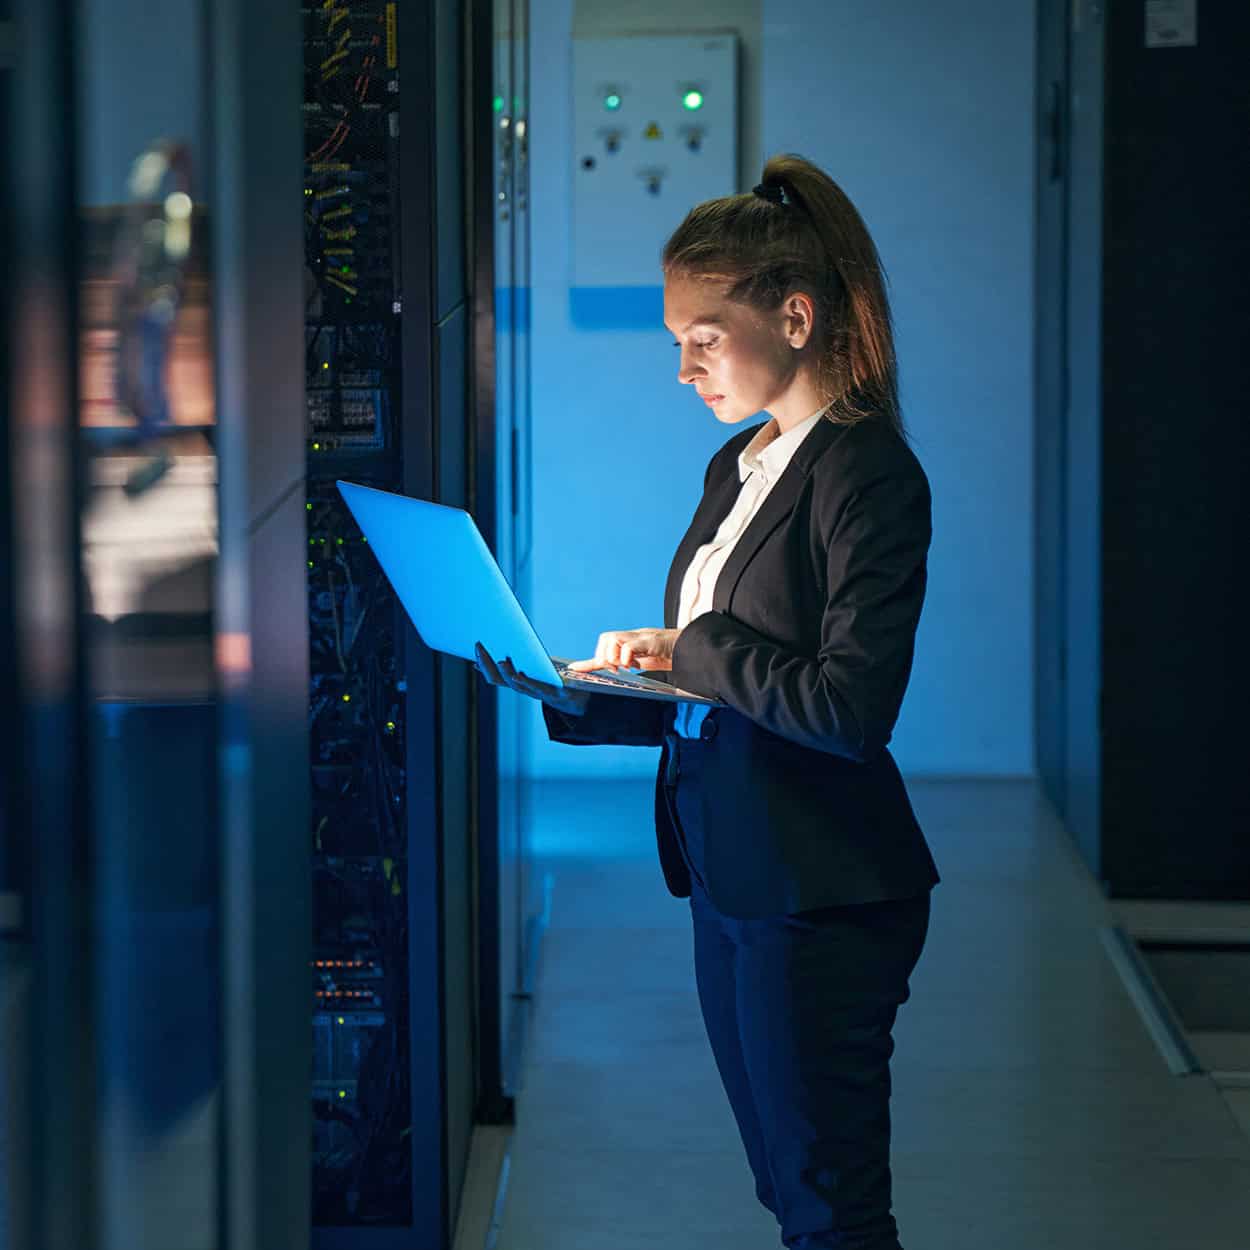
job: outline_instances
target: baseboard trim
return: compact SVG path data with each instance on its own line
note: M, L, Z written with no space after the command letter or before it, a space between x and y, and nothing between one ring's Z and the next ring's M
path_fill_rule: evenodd
M1203 1068L1189 1045L1183 1028L1131 936L1120 925L1103 926L1099 931L1104 946L1145 1026L1173 1075L1190 1075L1202 1072Z
M496 1244L506 1194L513 1130L511 1126L477 1125L473 1130L469 1157L453 1243L454 1250L492 1250Z

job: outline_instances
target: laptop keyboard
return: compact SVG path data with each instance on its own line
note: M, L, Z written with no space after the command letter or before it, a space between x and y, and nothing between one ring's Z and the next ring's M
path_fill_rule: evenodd
M573 671L564 666L560 666L557 670L562 678L566 677L601 685L619 688L639 689L640 684L636 681L632 681L606 676L592 672Z

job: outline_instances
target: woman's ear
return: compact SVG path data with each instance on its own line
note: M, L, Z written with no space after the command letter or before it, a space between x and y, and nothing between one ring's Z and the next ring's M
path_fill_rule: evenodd
M791 347L797 350L805 347L811 336L814 322L814 302L805 292L797 291L788 296L784 303L786 337Z

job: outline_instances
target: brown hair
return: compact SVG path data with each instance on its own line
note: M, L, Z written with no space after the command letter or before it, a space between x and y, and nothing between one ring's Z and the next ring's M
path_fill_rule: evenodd
M902 434L892 323L883 267L866 225L847 196L825 172L799 155L780 154L767 161L758 191L706 201L693 208L663 248L663 271L730 280L729 298L771 312L789 295L801 289L812 297L816 307L815 333L823 344L819 355L818 386L831 405L827 418L846 425L871 417L885 420Z

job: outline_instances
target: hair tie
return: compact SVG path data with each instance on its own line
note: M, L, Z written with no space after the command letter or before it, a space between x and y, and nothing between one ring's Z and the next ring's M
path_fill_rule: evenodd
M784 205L791 202L782 183L772 183L768 184L760 183L753 188L753 194L775 205Z

